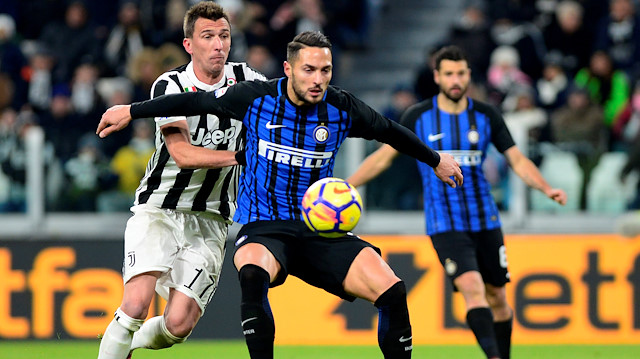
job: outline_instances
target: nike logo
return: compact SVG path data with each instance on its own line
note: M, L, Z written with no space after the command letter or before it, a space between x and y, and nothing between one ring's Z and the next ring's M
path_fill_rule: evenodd
M409 338L404 338L404 336L402 336L399 338L399 342L404 343L402 342L406 342L412 339L412 336L408 337Z
M444 133L441 133L437 134L430 134L428 135L428 139L430 142L434 142L439 140L443 138L445 135Z
M275 129L285 127L287 126L283 125L271 124L271 121L269 121L268 123L267 121L266 128L269 129Z
M241 323L241 326L245 326L243 325L250 321L258 319L258 317L251 317L253 318L249 318L245 320L244 319Z
M349 188L345 189L341 189L337 188L334 187L334 193L336 194L340 194L349 192L352 190Z

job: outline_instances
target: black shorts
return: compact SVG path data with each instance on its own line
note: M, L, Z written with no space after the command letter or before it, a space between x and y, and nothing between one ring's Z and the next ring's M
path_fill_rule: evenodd
M469 271L478 271L482 276L484 282L499 287L503 286L510 281L507 265L506 252L502 230L498 229L475 232L455 232L455 231L440 233L431 236L432 243L446 274L453 280L462 274Z
M259 243L265 246L274 256L281 266L281 270L270 286L274 287L283 284L289 274L299 278L309 284L327 291L346 300L352 301L356 298L344 292L343 282L353 261L363 248L370 247L380 254L380 249L352 234L348 234L339 238L328 238L322 237L309 230L304 221L288 220L275 220L273 221L260 221L248 223L241 228L237 235L234 253L242 246L248 243Z

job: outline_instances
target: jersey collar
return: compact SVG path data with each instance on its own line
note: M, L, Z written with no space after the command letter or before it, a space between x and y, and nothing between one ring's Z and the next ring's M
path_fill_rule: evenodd
M188 78L194 85L197 88L208 92L223 87L226 81L226 76L222 76L222 78L216 83L212 85L207 84L201 81L197 78L193 69L193 62L189 62L186 69L186 73ZM226 64L225 67L226 69Z

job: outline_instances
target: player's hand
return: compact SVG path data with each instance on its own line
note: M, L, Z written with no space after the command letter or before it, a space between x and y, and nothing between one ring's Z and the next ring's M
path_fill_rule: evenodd
M104 138L114 132L119 131L125 128L129 123L132 119L130 113L130 105L117 105L111 107L103 114L96 131L100 138Z
M459 165L452 155L445 153L440 153L440 162L437 167L433 168L434 172L439 179L446 183L453 188L456 188L456 184L461 187L463 183L463 177L462 172ZM450 178L453 177L454 179Z
M567 201L567 194L561 189L560 189L553 188L546 192L547 197L553 200L561 205L565 205Z

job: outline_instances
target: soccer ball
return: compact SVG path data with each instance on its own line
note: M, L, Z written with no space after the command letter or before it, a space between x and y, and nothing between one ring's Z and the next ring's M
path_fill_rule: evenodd
M343 179L329 177L320 180L312 184L307 190L302 200L302 212L304 221L311 230L324 237L333 238L341 237L354 228L357 224L360 218L362 210L362 201L360 196L356 189Z

